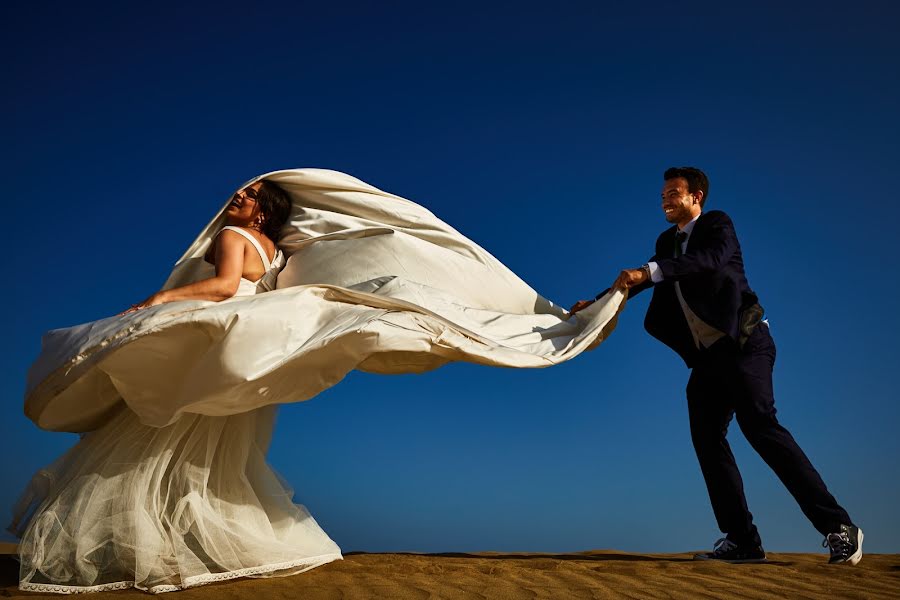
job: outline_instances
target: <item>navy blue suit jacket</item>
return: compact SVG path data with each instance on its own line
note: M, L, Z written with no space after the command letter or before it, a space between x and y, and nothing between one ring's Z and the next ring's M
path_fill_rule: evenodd
M701 214L693 228L684 255L674 258L676 225L666 230L657 238L655 254L650 260L657 262L664 279L656 285L649 281L628 290L631 298L653 286L653 294L644 322L645 328L650 334L677 352L691 368L695 363L698 352L676 295L674 283L679 282L684 301L700 319L735 340L739 340L741 315L744 310L758 302L746 279L741 250L731 219L722 211L714 210Z

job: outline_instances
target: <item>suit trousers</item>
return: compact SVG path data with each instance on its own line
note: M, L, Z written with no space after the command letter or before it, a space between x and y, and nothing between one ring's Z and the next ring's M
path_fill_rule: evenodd
M777 350L766 323L760 323L742 348L727 336L700 352L700 357L692 371L687 388L687 394L692 441L700 464L718 526L728 539L738 544L762 545L746 501L742 479L726 437L729 423L734 416L749 443L775 473L798 503L802 511L822 535L840 530L840 524L852 524L846 511L837 504L818 473L792 436L776 419L772 375Z

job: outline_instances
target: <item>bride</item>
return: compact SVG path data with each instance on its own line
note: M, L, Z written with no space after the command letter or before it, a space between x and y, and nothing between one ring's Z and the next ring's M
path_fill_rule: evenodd
M293 574L342 558L338 546L324 533L304 507L292 503L292 492L264 460L275 416L275 406L270 406L230 416L184 415L173 424L159 428L143 425L134 412L124 408L104 426L85 435L69 452L37 475L28 496L46 486L46 499L20 534L20 590L69 593L134 587L156 593L237 577ZM215 276L157 293L125 313L179 300L220 300L272 290L285 257L273 241L288 216L291 202L276 185L261 180L237 192L226 209L227 222L206 256L215 266ZM19 506L13 527L19 529L30 501Z
M46 333L26 386L26 415L45 429L81 432L78 444L35 475L15 509L11 530L19 537L20 589L27 591L69 593L133 587L156 593L239 577L290 575L342 558L340 551L265 460L278 403L308 400L355 369L379 373L421 372L455 360L510 367L545 367L565 361L599 344L612 330L625 295L615 290L574 317L538 294L486 251L420 206L335 171L300 169L267 173L242 186L180 259L162 290L118 316Z

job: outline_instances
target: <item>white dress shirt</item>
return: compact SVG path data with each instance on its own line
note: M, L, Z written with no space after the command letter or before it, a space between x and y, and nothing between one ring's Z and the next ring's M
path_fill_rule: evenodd
M684 299L681 291L679 282L675 282L675 292L686 319L696 347L701 348L707 348L724 336L725 334L703 321L693 312ZM686 237L682 242L681 250L682 254L686 252L690 237L699 215L683 227L679 227L679 232L685 233ZM664 277L656 262L648 262L651 280L655 283L663 281Z

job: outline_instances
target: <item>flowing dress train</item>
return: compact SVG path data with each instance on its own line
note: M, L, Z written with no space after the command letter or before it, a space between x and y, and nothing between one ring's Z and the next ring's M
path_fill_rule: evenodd
M211 416L186 413L165 427L146 426L130 408L120 405L118 412L101 427L83 435L79 442L59 459L36 474L16 508L12 529L20 538L20 589L27 591L68 593L133 588L159 593L242 576L290 575L342 558L339 549L302 505L294 504L292 490L264 460L278 409L272 405L228 416ZM280 250L271 264L261 246L255 244L268 273L255 283L242 278L237 295L246 296L271 289L284 260ZM254 239L238 228L231 228L255 243Z

